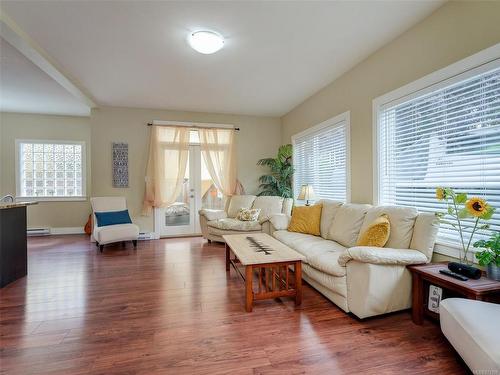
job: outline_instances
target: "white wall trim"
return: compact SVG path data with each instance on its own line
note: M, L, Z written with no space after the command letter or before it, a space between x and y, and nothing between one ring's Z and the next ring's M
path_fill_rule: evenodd
M351 127L350 120L350 111L347 111L340 114L330 118L318 124L308 128L302 131L291 136L292 145L295 147L296 141L299 138L312 134L321 130L325 128L341 126L342 123L346 122L346 192L346 202L351 202L351 150L350 127ZM294 189L294 180L291 188Z
M378 137L379 133L379 113L382 106L390 104L392 105L406 101L433 91L440 87L444 87L458 81L463 80L491 69L492 67L500 65L500 43L495 45L450 65L427 75L419 79L374 99L372 103L372 125L373 153L373 204L376 205L380 203L379 168L378 164L379 154L379 141Z

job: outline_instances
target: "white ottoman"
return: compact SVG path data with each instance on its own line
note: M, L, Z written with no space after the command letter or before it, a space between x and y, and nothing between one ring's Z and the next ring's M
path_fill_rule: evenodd
M457 298L450 298L443 300L440 304L440 321L441 329L443 333L468 366L473 373L482 374L500 374L500 305L480 301Z

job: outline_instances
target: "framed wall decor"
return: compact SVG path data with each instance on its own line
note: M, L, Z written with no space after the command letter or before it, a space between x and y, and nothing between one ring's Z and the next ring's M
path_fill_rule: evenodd
M118 188L129 188L128 160L128 143L120 142L112 142L112 159L113 187Z

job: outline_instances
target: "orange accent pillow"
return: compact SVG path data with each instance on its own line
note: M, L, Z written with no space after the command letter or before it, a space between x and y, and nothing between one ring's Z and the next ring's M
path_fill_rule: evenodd
M291 220L288 227L288 231L301 233L314 235L319 237L320 233L320 225L322 206L321 204L310 206L296 206L293 208Z

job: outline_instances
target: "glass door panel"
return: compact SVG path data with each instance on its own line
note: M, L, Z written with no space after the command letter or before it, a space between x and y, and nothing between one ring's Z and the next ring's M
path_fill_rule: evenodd
M201 208L206 209L224 209L225 203L224 197L222 193L215 185L210 175L204 159L205 158L201 157L201 184L200 188L201 204Z
M195 194L199 172L199 165L197 153L194 146L190 146L188 162L181 190L174 203L165 208L159 208L155 209L155 231L161 236L165 236L188 235L197 233L196 216L196 198Z
M181 190L175 202L167 208L159 208L155 209L155 232L161 236L197 235L201 233L198 215L198 211L203 208L212 209L224 209L225 205L225 199L221 191L217 189L210 175L204 159L201 154L198 138L194 137L192 132L189 153L188 165Z

